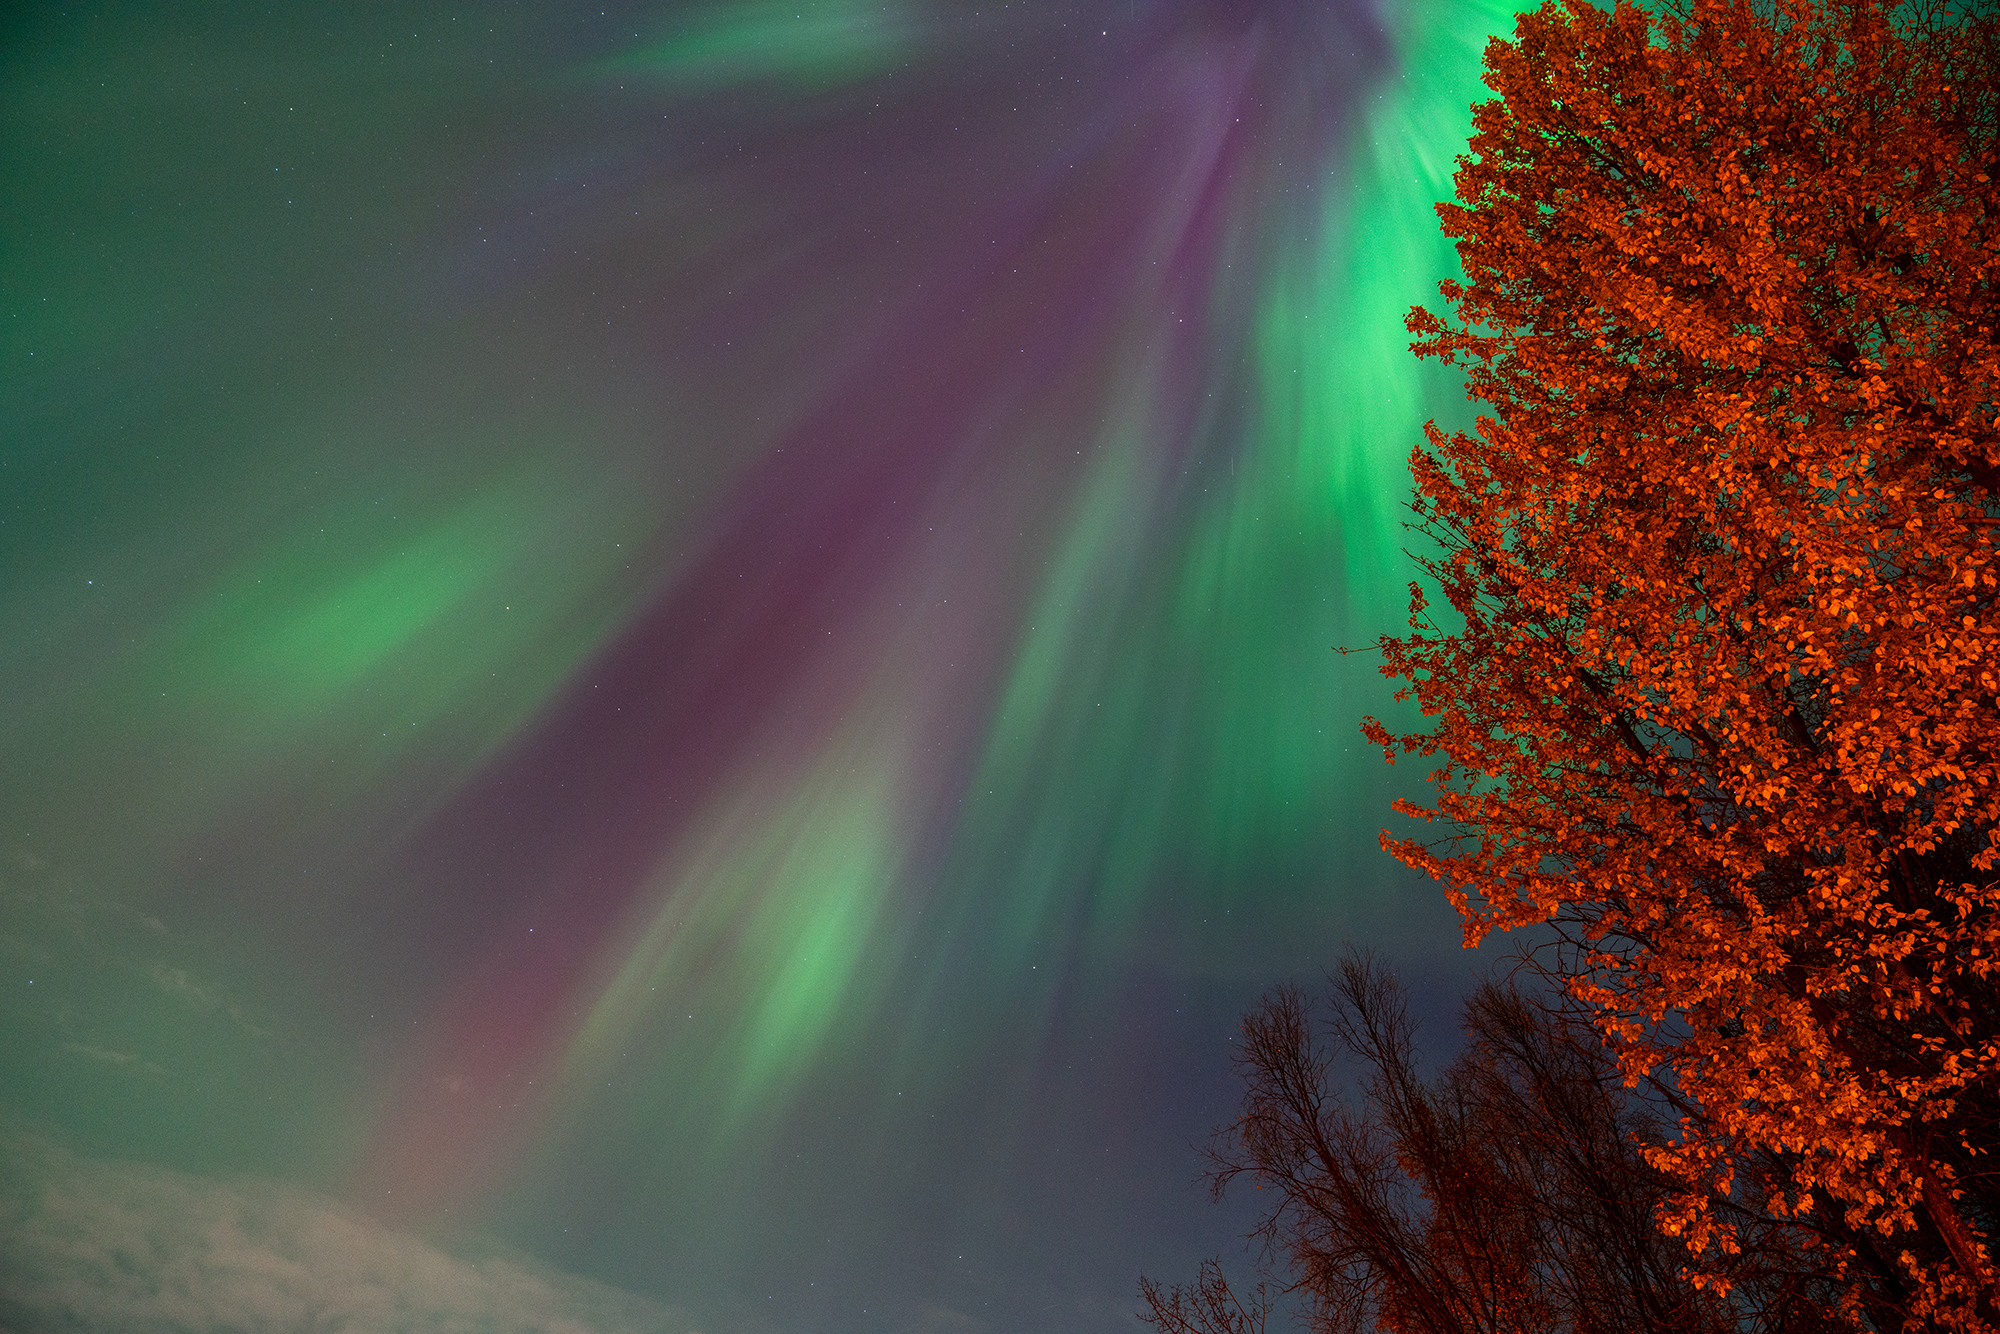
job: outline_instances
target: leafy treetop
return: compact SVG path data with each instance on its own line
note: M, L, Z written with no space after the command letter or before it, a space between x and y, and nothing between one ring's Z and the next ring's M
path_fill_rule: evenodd
M1381 646L1429 722L1413 735L1367 725L1384 751L1436 758L1433 802L1404 810L1454 830L1441 842L1383 837L1396 856L1444 881L1474 943L1487 931L1559 919L1587 949L1576 993L1594 1003L1633 1080L1664 1069L1695 1111L1655 1157L1686 1186L1662 1218L1699 1256L1734 1244L1710 1207L1748 1154L1779 1154L1792 1176L1776 1207L1891 1242L1907 1277L1911 1317L1969 1328L2000 1318L2000 1289L1985 1239L2000 1220L2000 964L2000 358L2000 191L1993 180L2000 93L1994 16L1866 0L1698 0L1662 17L1621 2L1613 13L1570 0L1521 17L1516 37L1488 48L1487 101L1443 216L1465 278L1442 289L1457 318L1411 312L1417 351L1461 366L1486 413L1471 434L1430 429L1414 458L1419 524L1439 545L1424 565L1461 624L1442 631L1413 585L1412 635Z

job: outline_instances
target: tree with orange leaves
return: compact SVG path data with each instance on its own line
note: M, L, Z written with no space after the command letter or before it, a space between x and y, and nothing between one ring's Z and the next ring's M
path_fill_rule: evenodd
M1402 809L1451 831L1441 842L1383 836L1392 853L1445 882L1474 942L1491 930L1558 921L1581 947L1572 982L1633 1079L1665 1080L1686 1108L1678 1133L1651 1156L1683 1186L1660 1220L1687 1241L1698 1277L1734 1244L1714 1205L1756 1163L1771 1210L1821 1226L1833 1254L1887 1256L1901 1319L1948 1329L1999 1328L2000 1120L2000 271L2000 22L1927 0L1694 0L1664 15L1566 2L1521 17L1515 39L1492 44L1474 136L1442 215L1465 277L1442 288L1456 319L1412 311L1416 351L1463 367L1484 414L1471 434L1430 428L1414 459L1419 525L1438 545L1424 565L1458 620L1440 627L1414 585L1411 635L1380 646L1429 723L1408 736L1369 720L1372 741L1438 761L1431 803Z

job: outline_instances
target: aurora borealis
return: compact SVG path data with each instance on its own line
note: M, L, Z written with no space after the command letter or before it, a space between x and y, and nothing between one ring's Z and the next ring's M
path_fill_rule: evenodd
M1363 940L1447 993L1466 972L1449 909L1375 847L1394 787L1357 722L1395 707L1367 655L1334 655L1401 623L1404 460L1425 417L1464 411L1458 386L1410 358L1401 315L1450 270L1434 218L1503 6L1166 0L1066 4L723 0L646 6L26 6L0 32L0 940L7 972L0 1083L12 1169L2 1255L24 1326L205 1329L248 1318L132 1304L60 1325L53 1203L73 1238L115 1212L119 1163L183 1218L254 1206L276 1236L308 1236L320 1200L377 1273L465 1293L468 1247L508 1246L506 1300L621 1329L620 1289L668 1327L708 1332L1129 1329L1136 1281L1235 1247L1232 1215L1204 1204L1187 1144L1229 1112L1228 1034L1250 998Z

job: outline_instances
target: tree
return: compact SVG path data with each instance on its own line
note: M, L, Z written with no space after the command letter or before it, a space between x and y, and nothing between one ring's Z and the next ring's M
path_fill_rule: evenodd
M1410 636L1382 640L1386 666L1429 721L1413 735L1367 724L1384 751L1435 758L1434 798L1405 812L1449 827L1442 841L1383 837L1393 854L1445 882L1475 944L1487 931L1558 920L1583 948L1572 983L1635 1082L1661 1071L1683 1105L1675 1135L1648 1153L1680 1186L1660 1215L1719 1283L1740 1240L1721 1208L1740 1173L1770 1168L1768 1209L1816 1225L1844 1262L1867 1269L1876 1253L1898 1277L1868 1290L1911 1320L1970 1330L2000 1321L2000 1289L1988 1243L2000 1218L2000 873L2000 370L1993 339L2000 286L2000 64L1991 9L1955 14L1929 0L1696 0L1660 17L1623 3L1610 14L1573 1L1532 12L1486 56L1490 89L1442 216L1465 275L1442 289L1457 318L1412 311L1416 351L1462 366L1484 414L1473 433L1430 429L1414 460L1418 524L1437 544L1424 566L1459 621L1440 628L1414 585Z
M1334 974L1323 1006L1293 987L1279 988L1247 1019L1237 1061L1245 1086L1242 1118L1218 1133L1208 1154L1215 1193L1250 1175L1273 1198L1257 1232L1319 1332L1382 1329L1437 1334L1509 1331L1812 1334L1855 1327L1840 1307L1839 1279L1799 1225L1743 1210L1745 1246L1726 1262L1730 1293L1699 1287L1681 1272L1686 1250L1657 1230L1654 1213L1676 1186L1641 1150L1658 1142L1659 1117L1644 1097L1625 1091L1618 1066L1579 1009L1539 1004L1511 986L1484 985L1465 1004L1466 1049L1434 1082L1421 1080L1402 990L1379 965L1351 955ZM1212 1261L1189 1288L1142 1283L1147 1319L1165 1334L1260 1334L1272 1305L1264 1287L1242 1299ZM1344 1101L1331 1075L1343 1058L1360 1067L1360 1105Z

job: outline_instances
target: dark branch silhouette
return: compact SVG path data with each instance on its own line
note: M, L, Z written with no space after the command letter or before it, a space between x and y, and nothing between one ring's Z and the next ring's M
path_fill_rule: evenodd
M1722 1283L1697 1283L1687 1272L1687 1247L1659 1230L1656 1216L1680 1184L1645 1161L1673 1107L1661 1090L1630 1089L1584 1012L1555 992L1536 1000L1514 985L1484 984L1464 1004L1466 1048L1436 1079L1422 1079L1403 991L1389 973L1364 955L1351 955L1333 972L1323 1001L1291 986L1276 989L1245 1020L1237 1063L1244 1086L1243 1115L1217 1134L1206 1152L1216 1195L1247 1176L1272 1199L1256 1231L1265 1273L1315 1334L1390 1330L1421 1334L1636 1331L1682 1334L1820 1334L1869 1328L1863 1313L1842 1309L1843 1277L1810 1225L1759 1212L1755 1184L1747 1181L1725 1198L1745 1243L1723 1266ZM1271 1307L1265 1283L1241 1299L1213 1260L1187 1288L1142 1282L1143 1316L1165 1334L1233 1334L1262 1329Z

